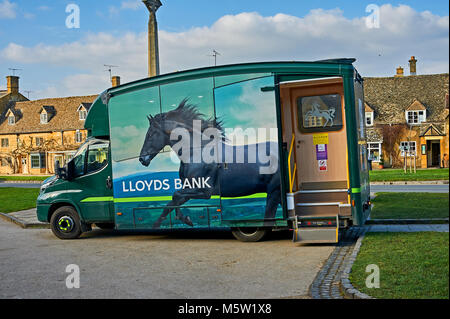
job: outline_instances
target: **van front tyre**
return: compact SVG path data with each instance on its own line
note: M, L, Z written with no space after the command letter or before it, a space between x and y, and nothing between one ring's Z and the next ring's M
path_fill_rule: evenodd
M55 236L61 239L75 239L79 237L82 233L81 228L81 223L78 214L74 208L70 206L64 206L59 208L55 211L51 217L50 222L51 229Z
M269 233L270 229L265 228L251 227L240 227L236 228L232 228L232 233L234 237L240 241L245 242L257 242L261 240Z

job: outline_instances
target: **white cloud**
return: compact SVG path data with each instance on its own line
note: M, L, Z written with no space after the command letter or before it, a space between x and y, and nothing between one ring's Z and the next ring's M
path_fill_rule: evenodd
M4 1L0 2L0 19L14 19L16 16L16 11L15 11L17 6L16 4L11 2L7 0L2 0Z
M379 29L367 29L364 16L352 19L346 18L341 10L313 10L303 17L281 14L265 17L257 13L245 13L224 16L210 26L196 27L180 32L171 32L163 30L159 31L161 69L162 73L212 65L214 60L207 56L214 48L222 54L218 58L218 64L279 60L289 61L296 60L315 60L340 57L354 57L358 60L356 65L362 76L392 76L395 72L395 68L401 65L407 70L409 57L414 55L419 59L418 74L449 72L449 17L434 15L428 11L419 12L406 5L393 6L384 4L381 8ZM78 74L53 85L61 95L86 94L100 92L109 85L103 64L112 64L121 66L115 72L122 77L122 83L146 77L147 73L147 36L145 31L139 34L131 33L115 36L105 33L92 34L78 41L59 45L40 44L32 47L11 43L0 51L0 59L21 63L67 67L79 70ZM73 78L78 79L78 84L73 84ZM142 21L144 30L147 22Z
M123 1L121 4L121 8L123 9L127 9L136 10L140 8L144 5L143 4L141 0L132 0L130 1Z

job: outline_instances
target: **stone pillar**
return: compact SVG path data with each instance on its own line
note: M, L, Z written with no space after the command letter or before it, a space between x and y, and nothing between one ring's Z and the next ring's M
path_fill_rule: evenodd
M404 69L401 67L399 67L396 69L396 73L395 77L403 77L404 75Z
M151 77L156 76L160 74L159 65L159 56L158 33L158 29L156 16L156 12L150 11L148 26L148 76Z

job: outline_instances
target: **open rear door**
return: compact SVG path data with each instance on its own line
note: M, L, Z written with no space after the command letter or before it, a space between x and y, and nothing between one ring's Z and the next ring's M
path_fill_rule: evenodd
M346 131L343 82L341 77L331 77L311 80L305 80L280 83L280 92L283 121L283 140L289 148L289 183L288 206L289 216L296 220L295 226L294 241L309 242L338 242L339 217L351 216L350 198L348 192L349 186L347 152L347 138Z

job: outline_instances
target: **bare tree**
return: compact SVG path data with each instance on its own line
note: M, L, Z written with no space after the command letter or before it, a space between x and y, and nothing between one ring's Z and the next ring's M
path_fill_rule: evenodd
M401 159L399 158L400 150L397 146L400 137L402 132L406 129L406 124L390 124L388 125L383 125L381 129L383 137L383 144L386 155L388 156L390 165L401 165Z

